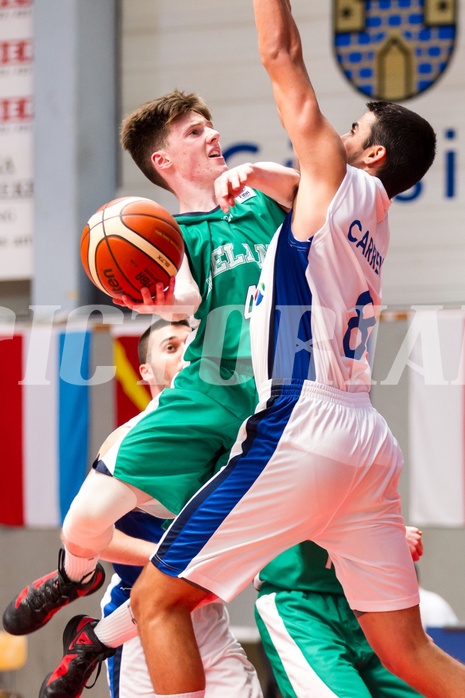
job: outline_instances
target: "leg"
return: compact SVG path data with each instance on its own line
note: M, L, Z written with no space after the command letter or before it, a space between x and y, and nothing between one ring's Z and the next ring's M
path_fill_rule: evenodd
M224 604L218 601L195 609L192 615L192 621L206 676L206 685L205 698L238 698L263 698L257 674L254 668L248 660L244 650L233 636L229 624L229 617ZM135 637L117 648L115 655L107 660L108 678L111 695L120 698L156 698L150 678L143 649L139 637ZM102 601L102 609L105 618L129 600L129 589L115 576Z
M137 635L117 648L115 654L106 660L108 686L111 698L155 698L152 684L149 677L143 649L140 643L140 639ZM125 604L129 603L129 585L121 580L118 575L114 574L101 602L102 616L105 620L116 612Z
M206 685L205 698L250 698L264 698L256 670L249 661L243 648L231 632L229 616L225 604L219 601L197 607L192 614L192 619L195 635L201 656L206 678Z
M193 586L181 579L167 576L149 563L144 569L132 591L131 598L132 609L135 615L151 678L156 694L168 695L201 691L205 689L205 677L202 662L192 626L191 613L195 607L199 605L209 597L209 592ZM177 672L172 672L173 657L176 657Z
M265 584L256 602L255 616L265 652L269 660L280 691L284 698L371 698L377 693L372 694L360 675L359 668L365 665L370 651L357 622L342 595L288 590L282 590ZM412 691L411 697L417 695Z
M438 648L425 633L422 627L418 606L404 610L383 612L368 612L360 615L359 622L371 646L386 667L416 689L427 698L462 698L465 694L465 666Z

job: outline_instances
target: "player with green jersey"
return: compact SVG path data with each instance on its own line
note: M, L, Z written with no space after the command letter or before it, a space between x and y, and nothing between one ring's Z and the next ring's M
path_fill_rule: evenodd
M197 95L175 91L140 107L122 122L122 144L151 182L174 193L180 207L178 220L183 231L186 253L181 268L166 290L158 283L154 298L143 288L143 303L135 304L124 296L120 304L147 314L161 314L170 321L194 314L198 324L185 355L187 364L161 396L158 408L144 416L132 430L99 455L65 517L62 534L65 551L61 569L31 584L9 607L9 628L22 635L43 626L60 608L76 598L95 591L103 581L103 570L98 564L99 555L112 541L115 522L137 506L160 518L171 518L226 459L242 423L253 411L257 400L252 372L248 322L249 310L267 246L291 204L300 175L294 170L270 163L246 164L229 171L222 154L218 132L213 128L209 106ZM59 667L45 678L39 693L40 698L79 697L93 669L123 642L138 633L129 605L97 623L88 617L72 619L64 634L65 657ZM233 198L241 191L232 212L224 215L216 200L226 190ZM251 185L242 193L241 176ZM30 612L30 608L41 608L40 618Z
M186 502L225 460L234 442L242 422L254 411L257 399L251 364L248 314L272 230L278 229L284 217L284 210L274 201L257 190L247 189L228 216L218 208L208 213L186 213L176 217L182 230L192 278L202 298L193 317L199 322L184 356L187 364L174 380L173 385L162 393L157 410L147 414L125 438L94 467L101 472L110 471L115 477L133 485L151 495L171 513L176 514ZM168 469L173 479L165 477Z
M280 554L263 569L254 582L259 591L255 609L255 617L264 648L283 698L407 698L418 698L420 694L386 669L368 643L353 612L350 608L326 551L315 543L306 541ZM407 527L407 540L413 556L417 556L422 534L415 528Z

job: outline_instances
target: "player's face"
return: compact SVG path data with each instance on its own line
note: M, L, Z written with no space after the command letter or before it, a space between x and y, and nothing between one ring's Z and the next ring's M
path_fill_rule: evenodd
M152 332L149 338L147 354L147 370L144 375L144 379L149 383L152 389L152 394L159 392L170 385L173 378L181 368L183 354L187 337L191 334L191 329L183 325L167 325Z
M353 123L349 132L341 136L347 154L348 164L361 168L363 167L363 157L366 151L363 147L363 145L371 135L371 129L376 117L371 111L367 111L357 122Z
M222 152L219 140L220 136L219 132L214 129L212 124L201 115L195 112L190 112L173 123L165 150L168 156L174 164L178 173L189 182L195 182L214 181L227 167Z

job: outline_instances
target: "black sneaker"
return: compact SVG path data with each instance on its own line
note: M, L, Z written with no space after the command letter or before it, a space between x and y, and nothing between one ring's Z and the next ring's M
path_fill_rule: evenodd
M63 639L64 655L58 667L44 679L39 694L39 698L78 698L86 686L87 681L97 666L98 669L94 683L90 688L94 685L99 675L102 662L115 654L116 649L108 647L99 641L93 630L99 620L83 615L78 615L71 619L64 630Z
M3 613L3 626L6 631L14 635L23 635L28 634L44 626L58 610L78 598L95 592L104 584L105 574L103 567L98 563L95 570L84 577L78 582L70 580L64 570L64 559L65 551L60 548L58 560L58 569L51 573L35 581L24 589L20 593L9 605Z

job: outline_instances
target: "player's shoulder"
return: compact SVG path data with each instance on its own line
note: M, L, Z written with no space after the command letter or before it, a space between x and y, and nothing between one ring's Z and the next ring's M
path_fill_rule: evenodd
M346 174L339 188L332 201L330 209L333 213L338 210L342 209L343 211L352 210L355 205L358 211L373 211L378 222L384 219L391 203L384 186L379 178L359 168L348 165Z

